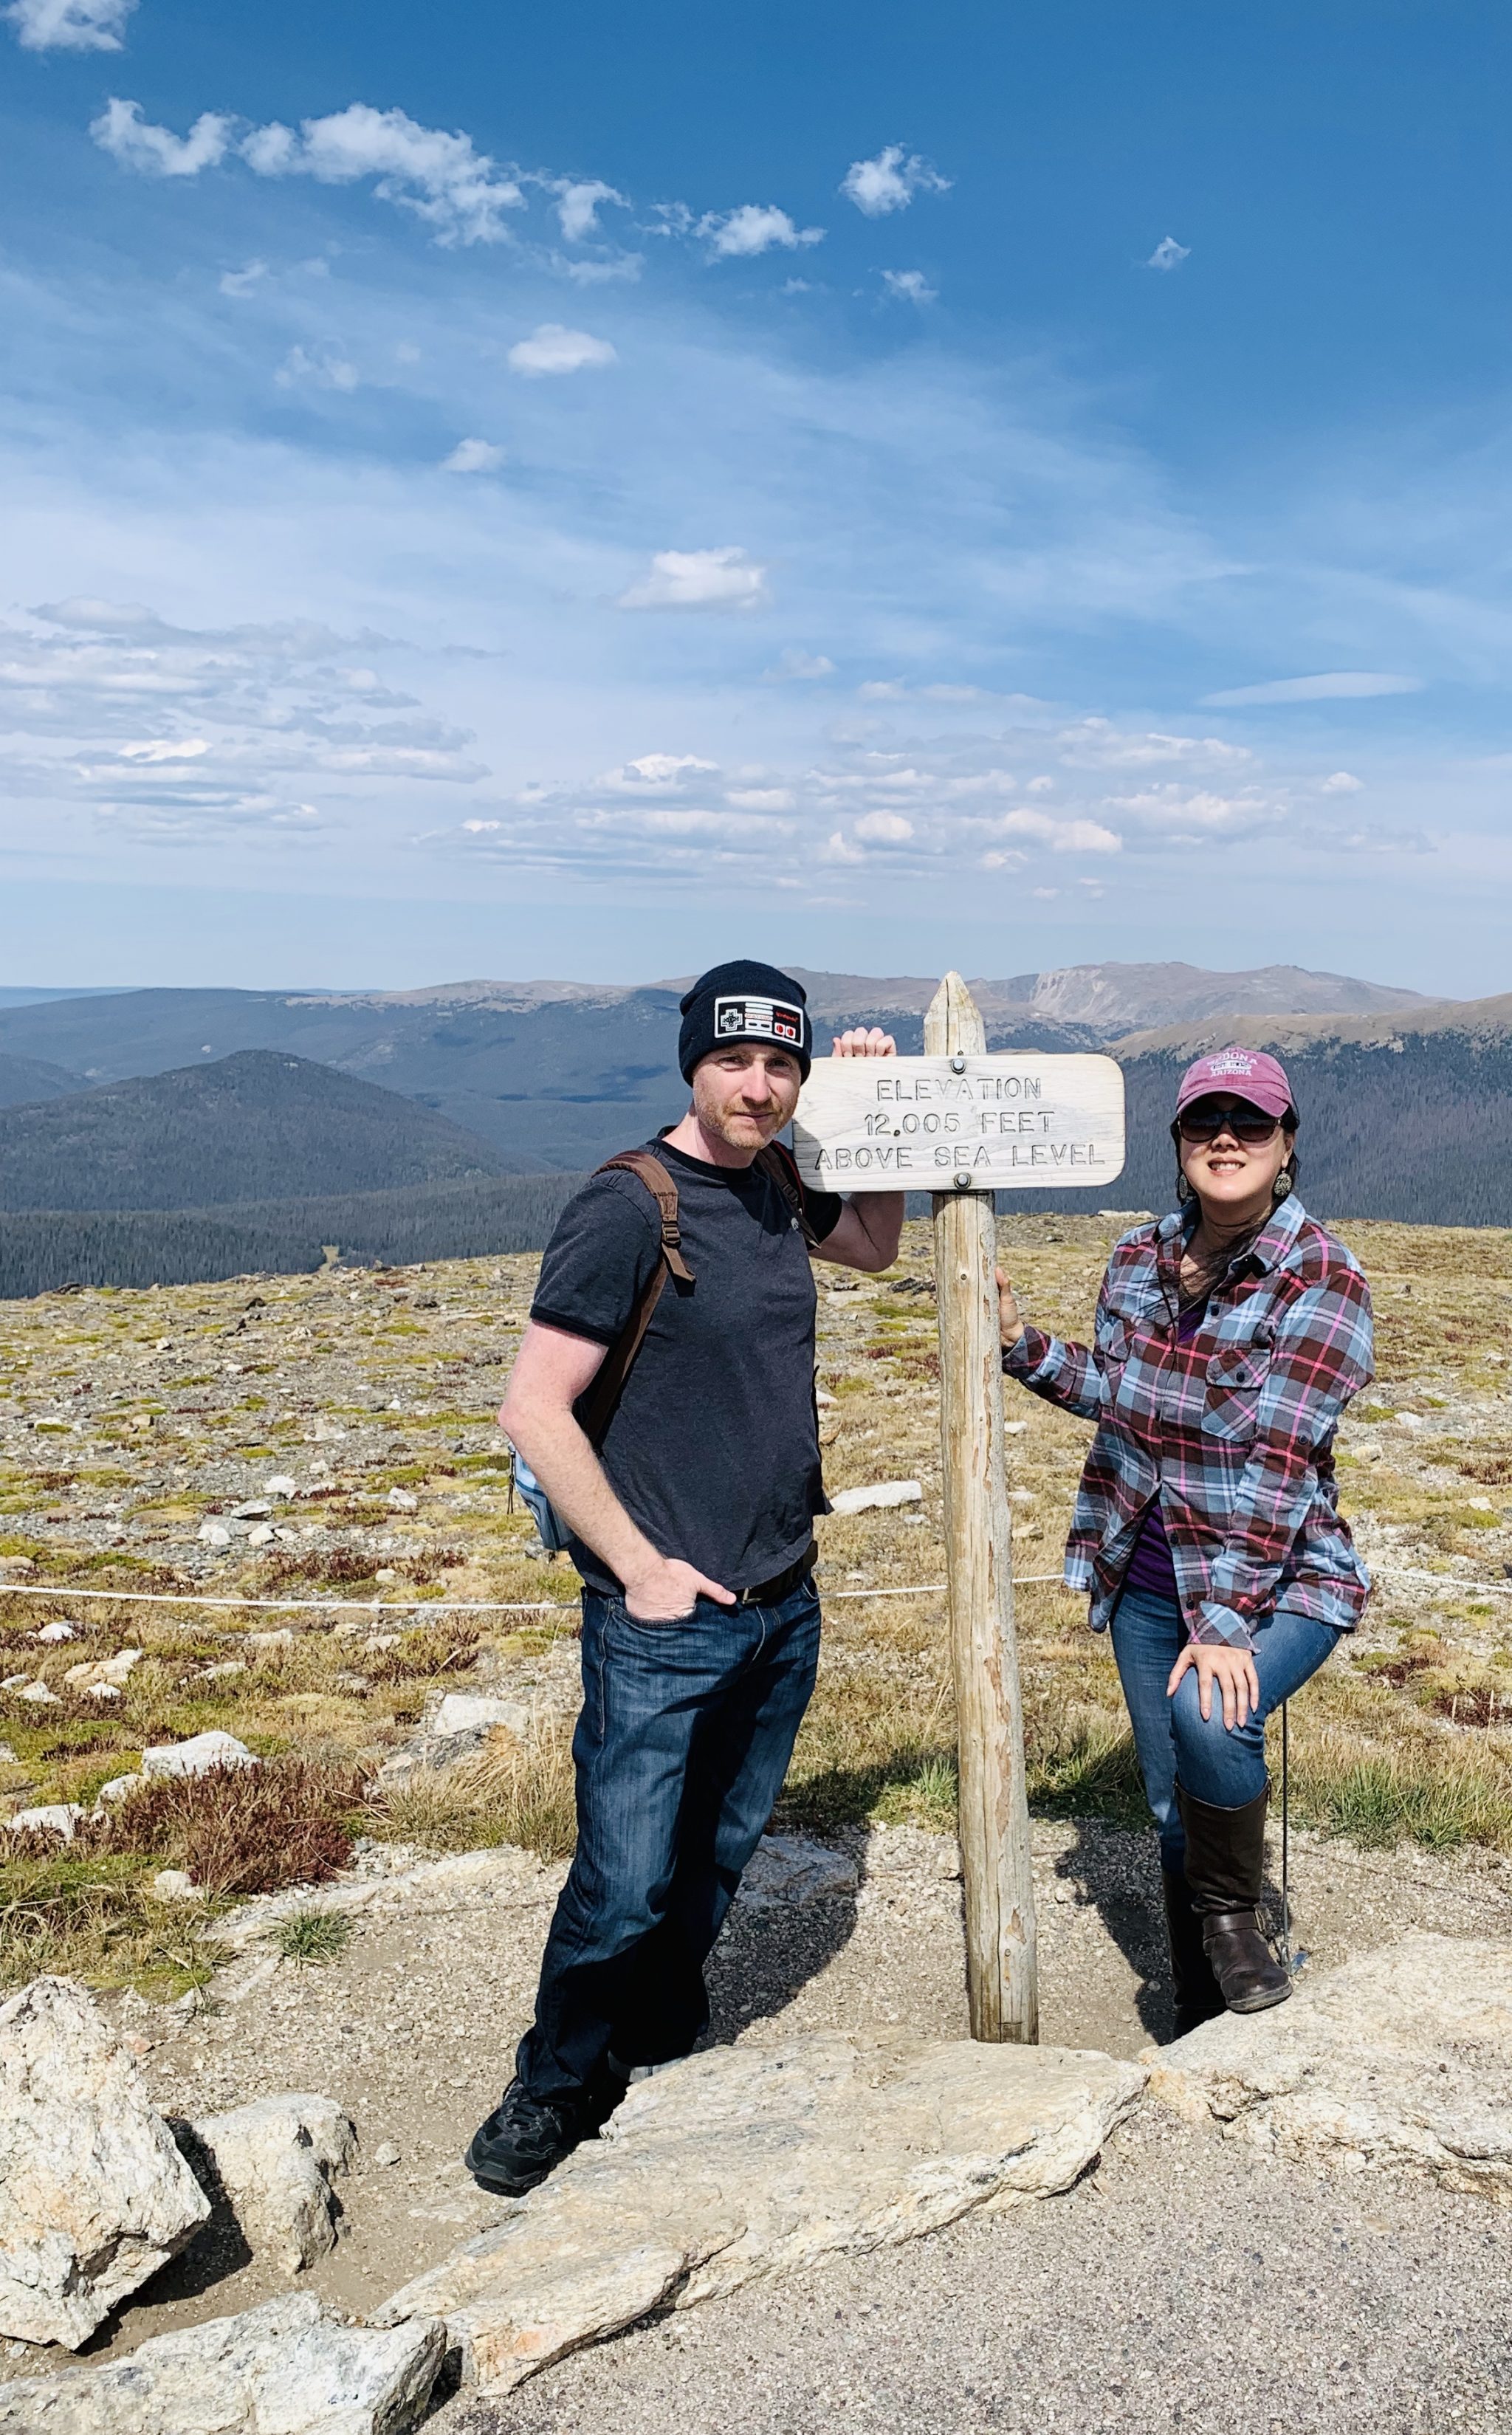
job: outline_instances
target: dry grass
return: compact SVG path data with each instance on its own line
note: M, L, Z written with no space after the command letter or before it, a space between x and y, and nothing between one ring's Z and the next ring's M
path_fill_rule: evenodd
M547 1859L570 1855L576 1840L574 1773L568 1732L542 1733L526 1746L501 1730L472 1757L444 1772L371 1800L363 1821L368 1831L380 1838L421 1844L432 1850L447 1851L509 1843L534 1850Z

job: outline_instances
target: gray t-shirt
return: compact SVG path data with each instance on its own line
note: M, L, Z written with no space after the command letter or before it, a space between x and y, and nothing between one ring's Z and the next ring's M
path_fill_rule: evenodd
M721 1169L655 1141L646 1145L678 1183L682 1254L695 1281L689 1286L669 1275L600 1451L606 1474L628 1514L662 1555L679 1558L737 1593L773 1579L804 1553L816 1514L825 1511L814 1390L816 1291L803 1234L777 1185L756 1169ZM566 1207L545 1252L531 1314L536 1321L609 1345L622 1333L662 1251L656 1201L633 1173L614 1168L593 1178ZM818 1240L832 1233L844 1205L837 1196L804 1192L808 1218ZM619 1589L599 1558L575 1540L571 1551L585 1580L600 1590Z

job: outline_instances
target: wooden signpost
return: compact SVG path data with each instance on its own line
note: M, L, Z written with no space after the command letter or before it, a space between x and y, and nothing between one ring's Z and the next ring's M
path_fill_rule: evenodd
M816 1061L798 1105L793 1146L805 1181L825 1189L930 1189L933 1199L939 1355L942 1469L950 1629L958 1723L959 1813L971 2035L984 2043L1038 2040L1036 1935L1017 1649L1013 1618L1010 1514L1006 1494L993 1189L1112 1183L1124 1165L1124 1080L1114 1060L1096 1056L988 1055L983 1018L959 975L948 974L925 1016L923 1058Z

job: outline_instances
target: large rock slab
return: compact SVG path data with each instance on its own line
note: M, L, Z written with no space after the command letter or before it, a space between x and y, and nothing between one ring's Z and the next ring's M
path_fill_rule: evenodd
M548 2362L666 2304L683 2307L837 2250L871 2250L932 2231L974 2208L1015 2204L1067 2188L1094 2158L1111 2128L1138 2100L1145 2069L1093 2052L931 2042L905 2032L824 2032L779 2044L740 2046L701 2054L634 2087L600 2140L586 2145L501 2222L397 2293L373 2319L387 2325L439 2315L461 2354L463 2383L505 2391Z
M266 2258L290 2274L307 2268L335 2246L336 2203L330 2179L348 2168L357 2142L354 2127L333 2098L293 2093L265 2098L221 2115L198 2119L188 2126L188 2145L207 2152L223 2192L254 2255Z
M416 2319L385 2333L350 2325L311 2293L273 2300L241 2314L149 2340L119 2362L0 2386L0 2435L408 2435L425 2410L444 2352L444 2330L438 2323Z
M1153 2060L1150 2091L1189 2120L1218 2122L1228 2133L1281 2155L1351 2168L1397 2165L1418 2168L1447 2187L1512 2202L1512 1946L1417 1931L1385 1947L1362 1953L1330 1973L1301 1981L1288 2004L1254 2016L1226 2014L1160 2050Z
M113 2034L84 1989L65 1979L42 1977L0 2008L0 2335L77 2348L115 2306L184 2246L210 2213L210 2203L148 2098L138 2066Z

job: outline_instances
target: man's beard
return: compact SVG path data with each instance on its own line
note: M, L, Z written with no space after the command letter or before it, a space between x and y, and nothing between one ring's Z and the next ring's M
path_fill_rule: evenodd
M741 1149L763 1147L781 1131L785 1120L780 1114L773 1114L770 1119L751 1112L717 1110L697 1106L696 1098L696 1112L702 1126L730 1148Z

